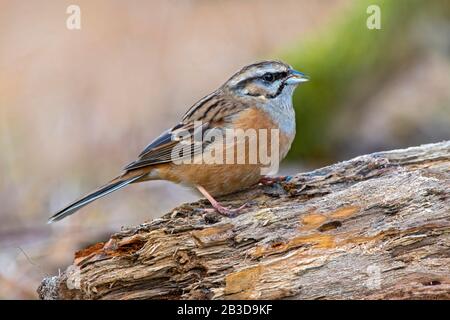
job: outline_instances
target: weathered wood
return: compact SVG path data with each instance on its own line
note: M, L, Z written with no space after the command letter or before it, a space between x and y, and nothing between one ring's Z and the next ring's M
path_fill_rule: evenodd
M41 298L50 299L264 299L406 299L411 298L450 299L450 141L405 149L367 155L310 172L296 175L288 182L277 183L272 186L261 186L221 199L225 204L235 206L249 200L252 206L236 218L227 218L214 214L203 214L195 210L209 205L204 201L182 205L163 217L113 235L108 242L97 244L76 253L73 265L59 276L44 279L38 290Z

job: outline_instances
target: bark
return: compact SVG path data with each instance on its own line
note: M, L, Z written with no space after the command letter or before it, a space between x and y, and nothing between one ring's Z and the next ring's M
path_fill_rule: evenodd
M227 205L236 206L248 201L251 206L236 218L226 218L214 213L204 214L197 209L210 207L205 200L180 206L161 218L115 234L105 243L98 243L76 253L73 264L61 275L44 279L38 290L41 299L391 299L450 299L450 141L404 149L365 155L310 172L298 174L290 180L267 186L258 186L220 200Z

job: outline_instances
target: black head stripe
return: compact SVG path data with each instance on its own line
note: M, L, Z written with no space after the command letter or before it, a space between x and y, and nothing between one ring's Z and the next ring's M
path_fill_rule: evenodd
M287 72L276 72L278 73L274 73L275 81L281 79L285 78L288 74Z
M237 87L244 87L246 83L263 78L265 74L258 76L251 77L241 80L237 85ZM282 71L284 72L275 72L271 73L274 77L273 81L276 81L284 78L287 77L288 73L287 71Z
M286 85L285 81L283 81L280 85L277 90L274 94L268 94L267 93L266 98L272 99L275 98L282 93L283 90Z
M273 78L272 82L275 81L279 80L286 77L288 73L286 72L268 72L266 73L259 78L264 78L265 76L269 74L273 76Z

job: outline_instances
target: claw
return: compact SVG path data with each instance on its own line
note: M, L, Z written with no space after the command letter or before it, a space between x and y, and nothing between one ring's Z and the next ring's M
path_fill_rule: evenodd
M228 217L234 217L238 215L242 210L248 206L247 202L245 204L237 208L235 208L225 207L219 204L220 205L214 205L214 207L212 208L197 209L206 213L210 213L217 212L222 215Z
M214 210L221 214L222 215L229 217L233 217L240 213L244 208L248 206L248 205L249 204L245 203L243 205L238 208L234 209L227 207L222 206L219 202L212 197L203 187L199 186L197 186L198 190L206 197L214 208L215 209L204 209L204 211L209 212L213 211Z
M237 208L233 209L229 207L225 207L219 204L218 204L213 207L217 210L216 211L225 216L230 217L234 217L238 214L241 213L242 210L248 206L247 202L246 204L245 202L243 205Z
M293 178L290 176L265 176L260 179L259 183L263 185L270 186L278 182L287 181L288 181Z

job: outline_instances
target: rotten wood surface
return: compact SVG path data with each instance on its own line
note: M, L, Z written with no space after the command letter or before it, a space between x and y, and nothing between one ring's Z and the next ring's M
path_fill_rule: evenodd
M182 205L161 218L115 234L105 243L98 243L76 253L74 261L61 275L44 279L38 290L42 299L391 299L450 299L450 141L405 149L366 155L310 172L298 174L290 180L269 186L260 186L220 199L227 205L237 206L247 201L252 205L236 218L228 218L215 214L203 214L196 209L209 206L205 201Z

